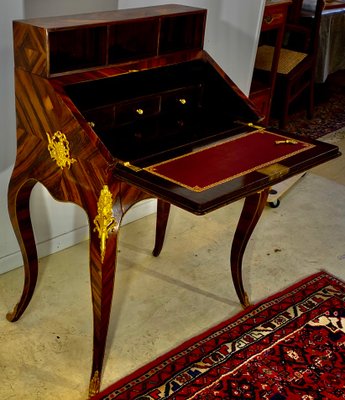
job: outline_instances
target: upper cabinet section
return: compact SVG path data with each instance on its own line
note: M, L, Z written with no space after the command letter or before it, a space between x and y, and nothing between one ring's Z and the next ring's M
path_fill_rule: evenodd
M173 53L191 50L198 50L203 48L206 17L206 9L177 5L160 6L95 13L14 21L13 25L14 35L14 48L15 66L36 74L47 77L110 66L142 59L162 56Z

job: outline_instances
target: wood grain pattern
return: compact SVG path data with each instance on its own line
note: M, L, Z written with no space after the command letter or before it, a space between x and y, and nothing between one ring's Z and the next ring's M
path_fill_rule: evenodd
M13 24L14 46L14 59L16 67L22 68L33 73L46 76L48 75L49 63L47 44L45 33L46 35L45 29L33 27L29 25L24 25L16 23Z
M36 183L40 182L56 200L77 204L84 209L89 219L90 233L90 269L94 322L94 340L92 378L96 373L101 374L113 292L116 261L117 238L119 226L126 211L134 204L150 196L134 187L118 181L113 173L114 160L105 149L99 150L103 146L87 125L82 129L70 110L56 93L48 80L18 69L16 73L17 146L17 156L8 191L9 214L21 248L24 260L25 280L22 296L17 306L7 317L10 321L16 321L26 309L33 294L37 278L37 253L30 219L29 206L30 193ZM114 214L117 224L107 241L106 253L103 263L100 256L100 241L94 229L94 220L97 214L97 201L104 185L108 185L113 195L114 203ZM69 140L72 156L77 160L69 168L61 169L50 157L46 132L55 133L58 129L64 132Z
M202 50L204 41L204 30L206 22L206 9L171 4L134 9L122 10L54 17L37 18L13 21L15 65L29 72L47 77L69 74L73 71L81 71L94 70L149 57L163 57L170 54L186 51ZM139 24L145 22L147 26L147 32L143 31L141 36L147 36L146 41L152 40L155 45L146 57L141 52L144 43L142 37L132 38L128 44L131 54L125 55L123 61L118 56L119 48L112 49L114 43L125 43L129 34L134 31L133 24ZM161 28L153 33L152 28L155 24ZM174 47L174 36L180 41ZM167 33L163 35L164 30L161 26L167 26ZM178 19L178 23L171 23L172 18ZM128 29L121 30L128 21ZM132 48L136 42L138 47ZM179 34L183 31L184 35Z

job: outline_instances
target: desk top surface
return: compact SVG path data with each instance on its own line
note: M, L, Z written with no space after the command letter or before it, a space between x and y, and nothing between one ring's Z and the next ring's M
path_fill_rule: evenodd
M84 26L95 24L100 25L115 22L129 21L144 18L150 18L168 15L176 15L191 12L202 12L206 10L199 8L174 4L166 4L168 5L142 7L138 8L117 10L78 14L58 16L33 18L13 21L16 23L22 23L31 25L50 30L51 29L55 30L67 28L71 28L86 25Z

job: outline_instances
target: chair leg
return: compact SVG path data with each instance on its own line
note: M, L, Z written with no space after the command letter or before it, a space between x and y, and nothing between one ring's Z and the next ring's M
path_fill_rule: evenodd
M287 101L285 101L283 107L282 113L279 122L279 128L281 129L285 129L286 124L288 119L288 112L289 106Z
M286 86L285 95L283 102L280 119L279 122L279 127L280 129L284 129L288 120L289 112L290 101L291 91L291 87L289 82Z
M313 80L311 83L310 81L309 92L309 101L307 111L307 117L310 119L312 119L314 114L314 100L315 96L314 83Z

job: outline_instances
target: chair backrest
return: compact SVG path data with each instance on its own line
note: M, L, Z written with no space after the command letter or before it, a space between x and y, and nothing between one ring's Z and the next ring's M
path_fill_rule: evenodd
M286 26L286 39L283 46L298 51L302 51L311 55L316 55L318 46L319 34L322 12L325 2L324 0L292 0L292 2Z
M288 13L287 19L288 23L298 23L301 13L302 7L304 0L292 0L292 2L289 8Z

